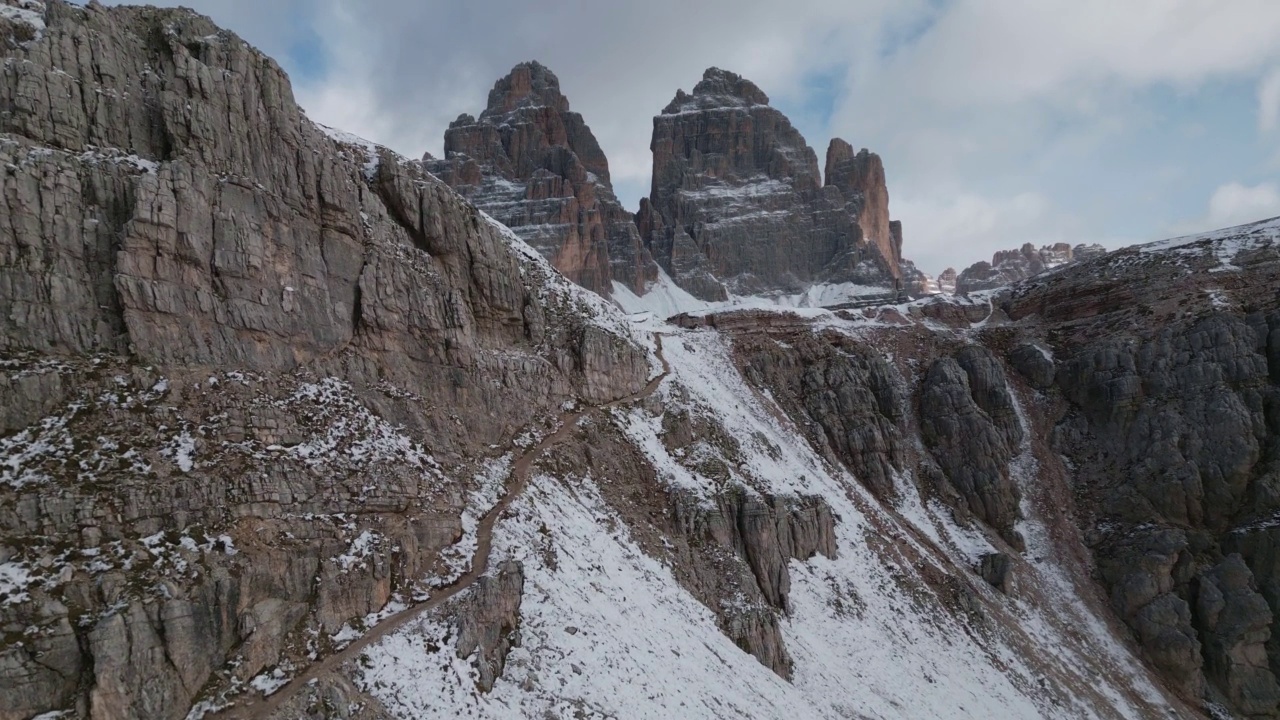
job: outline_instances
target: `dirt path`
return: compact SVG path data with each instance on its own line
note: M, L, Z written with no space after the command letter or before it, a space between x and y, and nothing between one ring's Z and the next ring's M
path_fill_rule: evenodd
M255 695L238 699L235 704L221 711L205 715L210 720L241 720L269 718L309 682L329 673L359 656L365 648L401 628L411 620L438 607L451 598L472 586L485 572L491 555L493 531L497 521L528 485L532 464L543 451L559 443L572 434L580 418L593 410L610 408L642 400L652 395L671 371L662 349L662 335L655 333L656 350L663 369L639 392L603 405L564 412L559 417L559 428L521 455L514 463L505 494L480 520L477 530L477 545L472 557L469 570L452 583L437 590L430 598L386 618L341 651L312 664L275 692L266 697Z

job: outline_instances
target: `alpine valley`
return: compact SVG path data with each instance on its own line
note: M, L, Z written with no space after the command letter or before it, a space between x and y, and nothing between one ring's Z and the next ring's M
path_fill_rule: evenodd
M885 168L878 155L833 138L823 161L758 86L713 67L654 116L652 189L634 214L616 198L604 152L547 67L525 62L496 82L483 109L448 126L444 158L409 158L307 119L278 63L191 10L0 0L0 690L0 720L243 718L1273 718L1280 708L1280 219L1109 252L1083 244L1014 250L934 282L906 259L911 231L891 218Z

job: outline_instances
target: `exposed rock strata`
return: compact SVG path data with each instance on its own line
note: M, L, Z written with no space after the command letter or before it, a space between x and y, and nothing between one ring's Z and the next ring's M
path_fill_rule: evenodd
M690 94L681 91L654 121L652 190L637 214L637 223L655 259L680 286L702 299L723 299L727 293L760 294L800 292L813 282L847 282L891 288L901 283L901 224L890 227L883 167L878 157L864 150L856 155L844 140L834 140L828 151L826 183L820 176L815 153L783 114L768 105L768 97L750 81L730 72L711 67Z
M554 73L535 61L518 65L495 85L479 118L464 114L450 124L445 136L445 159L424 158L425 167L542 253L570 280L607 297L615 280L641 295L656 276L656 269L628 211L624 210L613 193L606 157L580 114L571 111Z
M77 717L180 718L232 686L288 673L330 652L389 605L448 581L467 536L466 514L501 474L501 455L542 434L567 405L595 405L635 393L651 375L650 359L602 304L574 288L417 164L325 132L302 117L276 64L191 12L52 3L35 24L0 19L7 58L0 81L0 308L0 561L11 575L0 601L0 717L27 718L55 710ZM1167 685L1195 704L1208 696L1239 715L1276 715L1280 462L1280 266L1273 245L1250 241L1239 252L1210 241L1165 254L1130 251L1088 261L985 299L936 298L886 320L814 327L798 314L749 313L692 318L673 344L723 332L746 388L730 407L698 405L688 379L648 398L636 412L592 411L539 466L558 483L599 486L604 525L627 536L710 612L706 621L783 678L805 657L787 646L787 616L919 630L909 613L862 617L866 602L927 613L928 632L973 649L966 658L1000 667L1041 710L1087 709L1100 716L1181 712ZM1162 681L1128 678L1124 698L1092 688L1129 641L1077 621L1093 606L1091 584L1071 599L1069 642L1115 655L1050 657L998 592L1017 571L1019 611L1051 612L1038 567L1077 555L1076 522L1110 607ZM448 652L474 657L481 690L501 681L526 595L519 565L503 564L446 615L459 640ZM777 491L747 458L783 456L770 437L728 429L748 399L766 408L769 432L794 433L818 453L811 466L835 478L829 496ZM385 716L364 691L335 675L308 689L284 717ZM833 203L830 222L863 231L840 187L818 188L812 152L781 174ZM711 77L714 93L743 103L724 117L749 117L768 100L748 83ZM832 569L851 556L885 582L860 599ZM537 73L500 83L498 108L521 113ZM1016 558L1022 507L1054 522ZM667 481L657 456L710 487L702 496ZM699 159L707 167L762 167L753 152ZM942 529L999 552L979 557L947 547ZM872 159L852 157L848 186L875 175ZM592 173L601 160L584 144L575 161ZM648 444L627 435L633 424L658 427ZM774 144L764 148L765 165L789 160ZM855 523L837 518L831 503L859 511ZM821 604L820 618L794 616L806 602Z
M835 516L821 497L766 496L732 480L732 476L753 472L741 460L735 439L714 421L687 409L663 408L664 443L683 458L690 469L723 482L723 490L709 501L663 484L637 450L615 432L592 427L584 443L565 450L555 464L559 472L582 473L612 479L601 487L619 517L630 526L647 552L668 559L679 583L715 614L721 630L743 650L782 677L790 678L793 664L782 635L780 621L789 611L790 561L806 561L818 555L836 557Z
M1024 431L1019 422L1000 365L991 352L977 345L965 348L954 358L941 358L932 365L921 388L920 407L922 437L950 482L960 494L969 512L995 529L1012 545L1019 548L1023 542L1014 529L1014 523L1020 516L1020 493L1010 473L1010 463L1019 450Z
M1278 510L1279 427L1274 421L1280 404L1277 341L1280 263L1265 239L1271 227L1265 223L1222 232L1220 240L1184 241L1182 247L1162 253L1129 249L1067 268L1014 291L1004 305L1011 319L1025 323L1033 319L1050 327L1057 363L1053 383L1069 405L1054 434L1057 448L1073 460L1083 526L1118 615L1132 626L1148 657L1186 696L1199 696L1205 686L1244 716L1272 716L1276 711L1275 613L1278 608L1270 519Z
M802 336L797 341L783 345L768 339L744 338L736 348L744 363L744 376L755 385L770 392L794 418L808 420L800 424L810 442L829 456L846 465L855 476L879 497L887 500L895 496L894 474L906 468L907 447L902 409L905 401L895 385L891 370L883 358L851 343L841 343L837 337Z
M481 578L465 598L447 612L454 617L457 627L456 653L460 659L470 659L478 671L480 691L492 691L495 680L502 675L508 652L518 642L519 612L524 582L523 570L518 562L506 561L498 566L493 574Z
M446 571L439 553L461 537L462 498L450 486L470 484L475 462L572 399L600 403L640 388L649 372L647 356L627 339L590 322L593 302L564 285L417 164L328 135L302 115L277 64L190 11L49 4L35 30L19 37L8 20L0 89L0 198L0 349L7 359L0 394L6 451L21 458L0 481L0 529L6 562L51 573L52 581L25 589L32 599L0 609L4 632L45 629L0 651L7 691L0 693L0 717L26 717L65 707L91 717L181 718L205 693L328 649L329 636Z

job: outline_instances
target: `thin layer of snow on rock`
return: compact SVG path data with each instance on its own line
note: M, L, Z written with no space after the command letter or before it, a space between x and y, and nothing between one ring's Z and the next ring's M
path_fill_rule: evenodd
M741 650L718 630L713 615L680 587L668 567L644 554L613 517L591 480L562 481L538 476L494 538L496 554L522 561L526 577L521 610L521 645L510 652L504 673L489 695L475 692L476 672L469 660L457 658L455 639L445 623L428 617L368 648L359 664L359 684L398 718L507 718L575 716L594 718L847 718L1090 717L1087 708L1038 705L1033 697L1038 677L1005 648L996 648L998 662L1014 664L1002 672L988 652L973 642L959 620L913 601L906 590L895 591L901 579L864 540L870 528L852 506L841 506L840 558L791 563L793 613L781 626L796 667L794 682L784 681Z
M459 659L450 626L428 617L371 646L359 663L360 685L400 718L511 718L547 716L681 718L1097 717L1079 688L1089 686L1123 714L1138 717L1125 688L1158 699L1137 663L1081 601L1047 554L1028 578L1062 594L1050 610L1000 595L963 567L992 547L979 530L957 528L945 509L914 501L885 509L842 468L829 466L735 371L726 339L715 332L668 330L663 345L672 374L659 391L667 410L712 414L742 445L740 482L774 494L805 493L825 497L837 518L838 556L790 563L792 612L782 620L781 631L795 665L793 682L786 682L742 651L717 628L714 616L679 585L669 567L642 552L589 478L535 477L494 532L494 557L521 560L526 578L521 607L520 646L510 652L505 671L490 694L476 693L476 671L468 659ZM616 409L611 417L668 482L714 493L716 484L686 468L662 443L660 420L641 409ZM921 574L928 565L944 575L965 573L990 612L1015 616L991 627L945 608L947 600ZM1024 523L1033 552L1041 552L1040 537ZM1024 462L1018 472L1034 476L1037 469ZM948 558L937 548L960 548Z
M379 534L369 530L364 530L353 540L346 552L334 558L334 562L340 567L344 574L354 567L361 565L372 555L379 541Z
M1020 505L1022 517L1015 526L1025 540L1026 552L1034 577L1054 603L1049 607L1036 607L1024 601L1018 604L1021 615L1019 626L1068 662L1083 667L1086 659L1107 668L1114 676L1129 678L1131 686L1149 702L1159 705L1161 696L1141 663L1117 640L1115 634L1082 598L1092 590L1085 582L1077 582L1065 568L1070 559L1062 557L1061 546L1051 535L1050 521L1041 514L1036 499L1044 484L1040 479L1040 465L1032 450L1031 427L1021 399L1012 392L1013 407L1024 432L1018 455L1010 463L1010 473L1023 495ZM1117 708L1126 706L1123 694L1109 684L1100 683L1093 686L1110 697ZM1064 641L1062 626L1076 630L1068 641Z
M33 581L30 569L25 564L17 562L0 563L0 604L5 604L25 602L29 599L27 588Z
M821 317L829 314L823 307L858 301L871 297L883 297L890 291L882 287L858 285L853 283L815 284L803 292L789 295L766 296L752 295L745 296L731 295L726 301L707 301L697 298L675 284L663 270L659 269L658 278L643 295L637 295L621 283L614 282L612 300L629 315L652 314L659 322L683 313L692 315L739 310L792 310L806 317Z
M309 418L316 424L316 430L302 442L289 447L271 445L266 448L268 452L286 454L313 466L343 462L353 467L365 467L372 463L396 463L424 469L439 477L439 465L431 454L420 444L407 435L403 427L389 422L372 412L360 402L350 384L333 377L326 377L318 381L300 384L291 397L276 403L278 407L292 409Z
M351 133L318 123L314 123L325 135L341 145L351 146L363 150L363 157L357 159L362 163L366 180L371 180L376 176L380 161L380 153L383 148L378 144Z
M527 276L533 270L532 284L539 288L540 298L543 302L567 304L573 312L586 318L599 327L624 340L643 346L646 340L638 336L623 311L597 294L574 284L557 271L546 258L511 229L483 211L477 211L481 217L500 233L516 254L525 261L521 271Z
M614 302L628 314L650 313L660 321L681 313L709 309L713 304L695 297L674 283L664 270L659 268L657 281L651 284L647 292L639 296L626 286L614 281L612 297Z
M366 651L359 684L397 717L430 718L624 717L633 718L813 717L805 696L738 648L717 629L713 614L680 588L669 569L643 553L624 529L609 521L612 513L590 481L575 482L573 487L540 475L515 505L516 518L504 523L494 540L496 552L523 561L526 575L521 613L521 647L511 650L503 676L488 695L475 693L475 672L470 663L458 658L447 627L430 619L391 636ZM555 569L547 565L540 544L546 539L555 557ZM423 652L434 644L440 651Z
M718 183L710 183L695 189L680 189L678 192L681 197L691 199L704 199L733 200L749 198L753 199L795 192L791 183L761 175L748 179L740 184ZM790 214L789 210L783 214Z
M269 696L289 682L289 676L285 671L279 668L274 669L263 673L255 677L248 683L251 688L258 691L265 696Z
M886 297L893 294L891 290L881 286L869 286L846 282L844 283L825 283L815 284L802 293L777 297L777 304L786 307L809 308L819 308L870 299ZM896 304L888 300L887 304Z
M749 469L751 477L737 478L763 492L778 494L814 493L819 489L813 479L826 472L824 463L806 443L796 443L797 435L793 427L783 424L764 404L768 401L748 386L734 364L728 339L715 331L675 333L664 342L664 353L672 370L666 388L668 398L672 397L671 388L677 383L696 411L709 413L738 441L742 465Z
M16 24L27 25L31 30L34 36L25 42L36 42L40 40L46 28L44 20L45 4L36 0L9 0L9 2L0 3L0 17Z
M668 449L664 443L662 417L656 417L641 408L614 411L614 416L625 435L646 457L666 484L691 492L706 499L724 487L724 482L706 477L697 470L704 458L718 456L720 466L729 468L731 484L774 495L812 494L817 489L812 479L825 471L822 461L807 444L796 444L794 430L785 425L764 406L765 398L751 390L734 367L727 340L717 332L675 332L664 339L664 353L672 371L659 391L668 412L679 410L694 416L713 416L738 443L734 458L726 457L723 450L706 441L695 443L690 451Z
M1204 233L1173 238L1139 246L1141 254L1162 253L1197 256L1212 253L1219 265L1212 271L1230 271L1240 269L1233 264L1236 257L1242 251L1266 247L1274 247L1280 239L1280 217Z
M474 488L471 492L461 517L462 537L454 544L442 551L441 556L448 571L446 575L431 579L431 583L437 587L448 585L471 569L471 562L478 544L478 529L480 520L497 504L506 493L506 485L512 469L513 455L508 453L500 457L486 461L473 479Z

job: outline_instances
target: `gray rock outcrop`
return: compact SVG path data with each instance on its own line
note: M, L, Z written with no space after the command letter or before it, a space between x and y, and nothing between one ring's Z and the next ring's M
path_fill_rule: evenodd
M1199 591L1196 600L1196 616L1203 643L1206 673L1222 687L1234 706L1248 716L1274 715L1280 700L1280 688L1269 666L1265 644L1270 638L1273 613L1255 586L1252 573L1239 554L1232 554L1199 577Z
M990 585L1006 595L1013 595L1016 591L1016 585L1012 559L1009 555L1002 553L992 553L983 556L980 561L978 572Z
M990 262L980 261L962 271L955 279L953 292L966 293L1003 287L1034 276L1046 271L1105 254L1105 248L1096 244L1079 244L1074 247L1067 243L1057 243L1038 248L1027 242L1019 250L997 251Z
M498 566L495 572L480 579L466 597L459 601L458 606L449 610L457 625L457 654L460 659L471 659L479 674L479 689L484 692L492 691L495 680L502 675L508 652L518 642L519 614L524 584L523 567L516 561L506 561Z
M800 292L814 282L848 282L894 289L901 285L901 224L891 225L882 164L879 157L864 150L856 154L844 140L833 140L828 153L826 182L820 177L816 154L782 113L768 105L768 97L753 83L733 73L711 67L690 94L681 91L654 121L652 190L637 213L637 223L654 258L680 286L702 299L723 299L727 294L770 294Z
M1013 289L1004 308L1015 322L1034 320L1051 329L1057 361L1052 388L1069 404L1053 433L1055 448L1071 460L1082 526L1117 614L1131 626L1150 662L1188 698L1207 692L1243 716L1269 717L1275 714L1277 592L1272 519L1280 508L1276 469L1280 456L1275 411L1280 402L1276 331L1280 318L1274 287L1280 276L1280 263L1264 242L1250 251L1248 239L1265 230L1261 224L1233 229L1222 241L1185 242L1175 256L1129 248ZM1029 380L1037 375L1030 351L1016 350L1011 360ZM1223 291L1220 253L1235 262ZM1240 245L1241 251L1218 249L1217 242Z
M1015 548L1021 548L1022 540L1013 527L1020 514L1020 492L1010 470L1010 463L1018 453L1024 432L1015 411L1001 366L992 353L983 347L974 345L961 350L954 358L944 357L934 362L923 381L920 397L921 434L926 445L970 513L996 530Z
M904 436L902 409L905 403L896 387L890 368L879 355L871 354L851 343L842 343L835 337L802 336L784 346L769 339L743 338L735 349L744 362L743 377L778 401L803 431L810 443L836 461L841 462L878 497L888 500L897 493L893 481L894 473L906 468L907 442Z

